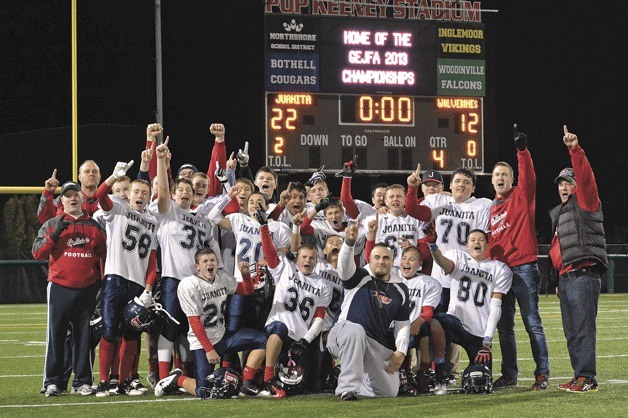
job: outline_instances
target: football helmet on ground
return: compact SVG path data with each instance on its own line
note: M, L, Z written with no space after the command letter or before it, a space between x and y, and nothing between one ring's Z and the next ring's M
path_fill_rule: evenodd
M492 393L492 375L490 370L486 365L479 363L475 363L468 366L464 371L462 377L462 392L469 394L488 394Z
M287 396L295 395L304 393L305 375L305 369L302 365L300 359L292 356L290 351L279 358L275 367L275 373L277 378L277 382L281 385Z
M227 399L235 397L238 397L242 383L242 377L238 372L230 368L222 367L215 370L205 378L204 386L200 389L202 399Z

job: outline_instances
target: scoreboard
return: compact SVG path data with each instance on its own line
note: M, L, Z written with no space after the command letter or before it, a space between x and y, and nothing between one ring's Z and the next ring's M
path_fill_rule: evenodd
M364 173L407 173L420 163L423 169L435 169L448 174L459 167L466 167L480 173L484 172L484 136L485 48L483 23L476 22L433 21L383 18L365 18L276 13L267 11L265 18L265 78L266 164L278 172L304 172L324 167L330 171L338 171L344 162L358 155L360 171Z

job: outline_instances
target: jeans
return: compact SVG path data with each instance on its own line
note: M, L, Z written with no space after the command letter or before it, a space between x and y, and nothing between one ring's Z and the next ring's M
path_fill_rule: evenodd
M568 277L562 276L559 280L559 294L562 322L571 364L574 371L574 377L585 377L594 381L596 376L596 322L601 284L600 274L588 269L582 275Z
M502 357L501 368L502 375L514 378L518 378L517 353L517 346L515 334L515 301L518 303L525 328L529 336L532 353L536 366L534 376L543 375L550 376L549 359L547 343L539 311L539 294L541 278L537 263L530 263L511 268L513 275L511 290L502 298L502 313L497 326Z

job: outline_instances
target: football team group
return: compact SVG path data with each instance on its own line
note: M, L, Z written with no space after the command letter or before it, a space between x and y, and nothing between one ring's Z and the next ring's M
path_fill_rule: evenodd
M514 128L518 176L507 162L498 162L491 171L494 199L474 197L477 175L466 167L452 171L448 189L440 172L418 168L407 176L407 185L381 183L372 188L371 203L353 198L352 189L370 183L359 176L357 157L337 169L342 189L330 191L323 166L303 183L291 180L281 192L277 173L265 165L252 174L248 145L227 157L224 125L215 122L209 129L214 139L207 173L186 162L172 175L170 137L160 142L161 124L149 123L136 179L126 175L135 162L119 162L103 182L96 161L83 161L76 182L59 183L55 169L45 184L37 215L42 225L31 251L37 260L49 260L46 355L42 394L58 397L69 388L74 395L145 395L148 391L138 374L142 340L146 345L148 368L147 382L158 396L188 393L199 398L264 397L281 398L298 394L331 392L344 402L366 397L443 395L454 389L467 393L485 393L517 385L518 376L515 313L518 304L536 365L532 390L548 390L550 374L549 355L538 304L541 281L535 223L536 177L526 135ZM552 228L550 286L559 298L564 330L574 375L557 387L571 394L596 392L596 316L602 275L607 268L602 212L594 174L576 135L565 127L562 138L573 163L554 179L561 202L551 211ZM501 354L501 377L492 381L493 337L497 329ZM93 378L97 350L99 379Z

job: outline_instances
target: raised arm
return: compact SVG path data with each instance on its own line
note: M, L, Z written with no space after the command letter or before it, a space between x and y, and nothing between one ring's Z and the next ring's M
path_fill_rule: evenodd
M148 148L144 149L141 153L141 160L139 170L136 178L145 180L151 183L150 169L150 165L153 160L153 154L155 153L156 143L152 141L152 145Z
M430 222L432 215L431 209L429 207L419 204L420 202L418 198L418 188L420 181L421 164L419 163L416 170L408 176L407 181L408 188L407 188L405 208L407 214L415 218L425 222Z
M453 261L448 258L444 256L438 247L439 246L435 243L429 243L428 245L434 261L442 268L445 274L450 274L454 269L455 265Z
M145 149L149 149L153 151L152 152L151 159L149 160L148 169L149 176L151 179L157 175L157 162L156 158L152 158L155 156L157 143L157 136L163 133L163 127L158 123L153 123L148 125L147 124L146 135L146 142Z
M302 242L300 230L302 224L305 216L305 212L301 212L303 213L298 213L293 216L293 224L291 238L290 251L292 255L296 256L297 251L300 246Z
M208 218L213 224L218 226L226 230L231 231L232 227L231 222L229 218L223 216L223 211L232 201L239 192L239 187L237 183L235 186L230 189L228 193L220 197L218 201L208 214Z
M158 196L158 209L159 213L167 213L169 209L171 200L171 193L169 189L169 184L167 176L166 157L169 152L168 143L170 138L166 138L166 141L162 144L156 147L157 159Z
M97 190L96 195L97 198L101 207L105 211L109 211L113 208L113 203L107 194L116 181L122 177L126 176L127 172L134 163L134 161L132 160L127 163L118 161L111 175L101 184Z
M307 213L301 225L301 234L306 235L313 235L315 231L311 224L317 213L326 209L330 206L331 202L330 198L333 196L330 192L327 196L322 199L316 204L314 209Z
M209 129L211 134L215 135L215 141L212 150L210 162L208 168L207 174L210 179L210 185L208 194L210 197L222 194L222 185L214 173L218 163L221 168L226 168L226 157L225 134L225 128L223 124L219 123L212 123Z
M592 168L583 150L579 145L579 141L577 135L568 131L567 125L564 125L564 133L563 140L569 151L574 172L576 176L578 186L575 190L578 202L583 209L593 212L599 210L600 202L597 185Z
M291 198L292 182L289 182L287 188L280 193L279 197L279 201L269 215L270 218L277 221L283 212Z
M354 255L354 247L358 235L359 223L355 225L349 225L345 230L345 239L340 249L337 267L339 278L344 281L348 280L356 273L356 267Z
M250 273L250 267L248 262L244 261L239 261L237 266L241 274L243 281L238 283L236 290L236 294L248 296L253 294L255 289Z
M336 173L336 177L342 177L342 181L340 199L347 213L352 219L356 219L360 213L358 208L353 198L351 190L352 186L352 177L357 170L357 154L352 161L344 162L342 172Z
M529 151L527 147L528 142L526 134L518 130L517 124L514 124L513 128L514 136L514 142L517 149L518 169L518 186L523 192L526 201L531 208L535 208L536 184L536 175L534 169L533 162Z
M365 259L368 263L370 259L370 254L376 243L375 242L378 228L379 216L379 211L375 211L375 218L371 220L367 223L366 241L365 250Z
M45 181L44 188L37 211L37 215L39 222L43 225L48 220L56 216L57 208L54 203L54 193L59 185L59 181L56 177L57 173L57 169L55 168L52 173L51 177Z
M254 213L255 219L259 222L260 226L260 230L262 242L262 250L267 263L269 268L274 269L279 265L279 258L268 227L268 223L267 214L260 203L260 208Z

